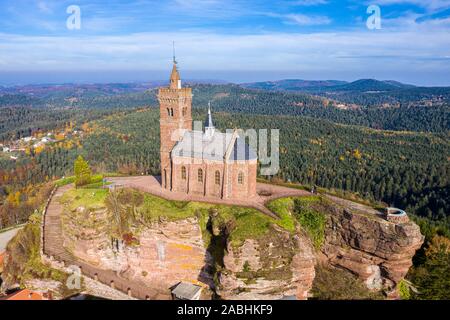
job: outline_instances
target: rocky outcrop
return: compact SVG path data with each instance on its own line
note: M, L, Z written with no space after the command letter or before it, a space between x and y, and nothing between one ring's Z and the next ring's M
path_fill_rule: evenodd
M224 258L224 267L218 276L219 285L217 291L220 296L225 299L267 300L280 299L286 296L294 296L299 299L306 299L315 275L314 269L315 261L314 251L310 240L304 235L300 233L291 233L272 225L270 232L256 240L252 239L245 240L242 245L235 247L230 241L227 245L227 249Z
M332 265L347 269L365 281L368 288L376 290L383 289L387 291L394 289L396 284L405 276L412 263L412 257L422 244L424 240L417 225L410 221L400 224L387 221L374 210L361 211L359 208L337 205L331 207L327 222L325 242L322 251Z
M208 286L212 285L212 278L207 272L211 263L211 258L203 244L202 235L198 220L196 217L175 221L163 221L155 222L146 226L140 226L140 230L135 230L133 242L128 244L120 240L116 242L110 238L103 224L106 220L106 210L98 210L84 215L85 219L83 223L76 219L77 213L66 215L64 225L64 245L75 257L100 269L114 271L123 278L139 282L167 295L169 289L181 281L196 283L202 282ZM84 210L78 207L77 211L80 215Z
M161 220L147 225L139 224L132 232L134 240L113 242L108 229L108 214L105 208L92 211L81 208L63 216L64 246L77 258L101 269L112 270L125 279L136 281L167 295L168 289L181 281L202 283L211 288L223 299L272 300L294 295L297 299L306 299L314 281L316 260L323 259L332 265L348 270L364 280L368 288L375 290L384 289L389 292L405 276L412 263L412 258L424 240L417 225L412 222L396 223L388 221L375 210L342 200L332 199L332 201L319 201L313 209L325 213L327 217L324 242L319 252L315 249L306 233L298 226L294 233L272 224L264 235L246 238L239 242L232 240L233 225L215 213L211 217L207 228L210 233L211 239L203 239L198 217L192 217L174 221Z

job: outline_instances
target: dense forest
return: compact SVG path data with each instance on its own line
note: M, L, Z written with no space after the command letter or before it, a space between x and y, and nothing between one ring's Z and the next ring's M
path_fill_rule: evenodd
M441 103L450 104L450 88L446 87L418 87L394 81L380 81L373 79L362 79L349 83L334 81L316 81L294 80L284 80L269 82L260 82L243 84L242 86L248 88L277 91L282 91L308 93L335 99L339 101L369 107L379 107L386 104L406 106L417 105L429 101L433 101L439 104Z
M448 161L450 146L448 134L405 133L390 131L380 131L359 127L335 124L329 121L290 116L249 116L244 114L214 113L214 119L219 129L231 128L280 129L280 171L276 176L284 180L309 185L316 185L329 189L346 190L354 192L367 199L380 200L431 220L450 225L449 179L450 169ZM159 112L155 109L145 109L134 112L119 112L91 122L83 126L86 134L80 144L71 144L69 148L62 141L32 157L25 157L15 162L3 160L0 174L4 197L12 192L11 186L24 188L28 185L71 174L73 162L78 154L82 154L90 163L96 171L129 174L159 174ZM196 111L193 116L198 120L203 120L204 112Z
M77 108L41 108L17 106L18 107L0 107L0 142L30 136L34 133L40 131L45 131L60 127L64 127L68 122L83 123L92 120L101 118L115 111L111 109L104 110L98 109L81 110Z
M417 88L381 93L352 92L327 93L322 96L285 91L277 92L244 88L234 84L219 85L196 84L192 86L194 95L193 108L204 108L210 100L214 110L232 113L271 115L281 115L306 116L344 124L365 126L377 129L434 132L447 132L450 127L450 105L442 99L437 105L431 105L424 106L420 99L438 99L440 92L444 95L447 89L433 88ZM39 97L25 95L21 94L13 98L10 94L0 95L0 108L15 107L19 105L32 105L37 109L42 109L44 113L55 113L55 117L60 117L61 113L84 114L86 109L120 110L148 106L157 107L156 89L150 89L146 91L137 91L142 87L134 87L113 91L108 85L101 94L97 94L101 89L57 91L45 95L41 93ZM387 99L396 107L369 107L368 99L378 99L382 99ZM353 107L345 109L336 107L341 102L349 103ZM12 128L11 123L5 130L5 126L1 120L0 134ZM380 100L379 104L386 101ZM52 122L51 118L47 121Z
M250 89L231 84L221 85L193 84L195 118L203 121L205 105L212 100L217 126L221 128L280 128L280 171L277 176L283 180L332 189L352 191L367 199L383 201L445 225L449 225L449 131L450 107L444 104L438 107L409 106L412 100L446 94L446 89L405 87L384 92L383 97L392 96L411 91L407 106L392 108L359 107L347 110L335 109L333 100L304 93L282 91L278 92ZM0 155L0 199L4 204L8 197L16 203L25 203L30 187L71 173L73 160L82 153L98 171L118 172L126 174L159 174L159 133L156 89L145 90L143 84L101 85L17 88L0 94L0 143L72 124L78 128L82 126L86 134L81 141L61 141L38 153L25 155L14 161ZM372 130L364 127L384 129L435 132L435 134ZM342 90L341 95L356 96L355 91ZM4 221L1 225L13 223ZM363 84L357 82L353 87Z

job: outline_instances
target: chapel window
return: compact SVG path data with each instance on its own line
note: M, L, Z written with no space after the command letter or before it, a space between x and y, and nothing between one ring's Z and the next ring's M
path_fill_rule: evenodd
M216 185L220 185L220 173L221 172L217 171L215 173L215 183Z
M243 184L244 176L245 175L241 172L239 172L238 177L238 184Z

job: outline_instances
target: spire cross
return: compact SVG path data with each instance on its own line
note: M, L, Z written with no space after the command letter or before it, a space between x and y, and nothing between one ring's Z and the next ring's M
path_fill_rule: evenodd
M176 64L177 64L175 52L175 41L173 41L173 63Z

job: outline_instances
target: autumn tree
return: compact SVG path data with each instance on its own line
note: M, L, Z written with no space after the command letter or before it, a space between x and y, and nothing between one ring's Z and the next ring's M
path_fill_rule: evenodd
M450 239L437 235L433 237L433 238L425 251L426 258L423 264L413 269L410 276L414 285L418 288L418 293L413 295L415 299L438 300L445 300L450 299Z
M85 185L90 183L91 179L91 170L88 163L84 160L84 159L81 155L75 160L74 164L75 182L76 187L80 186Z

